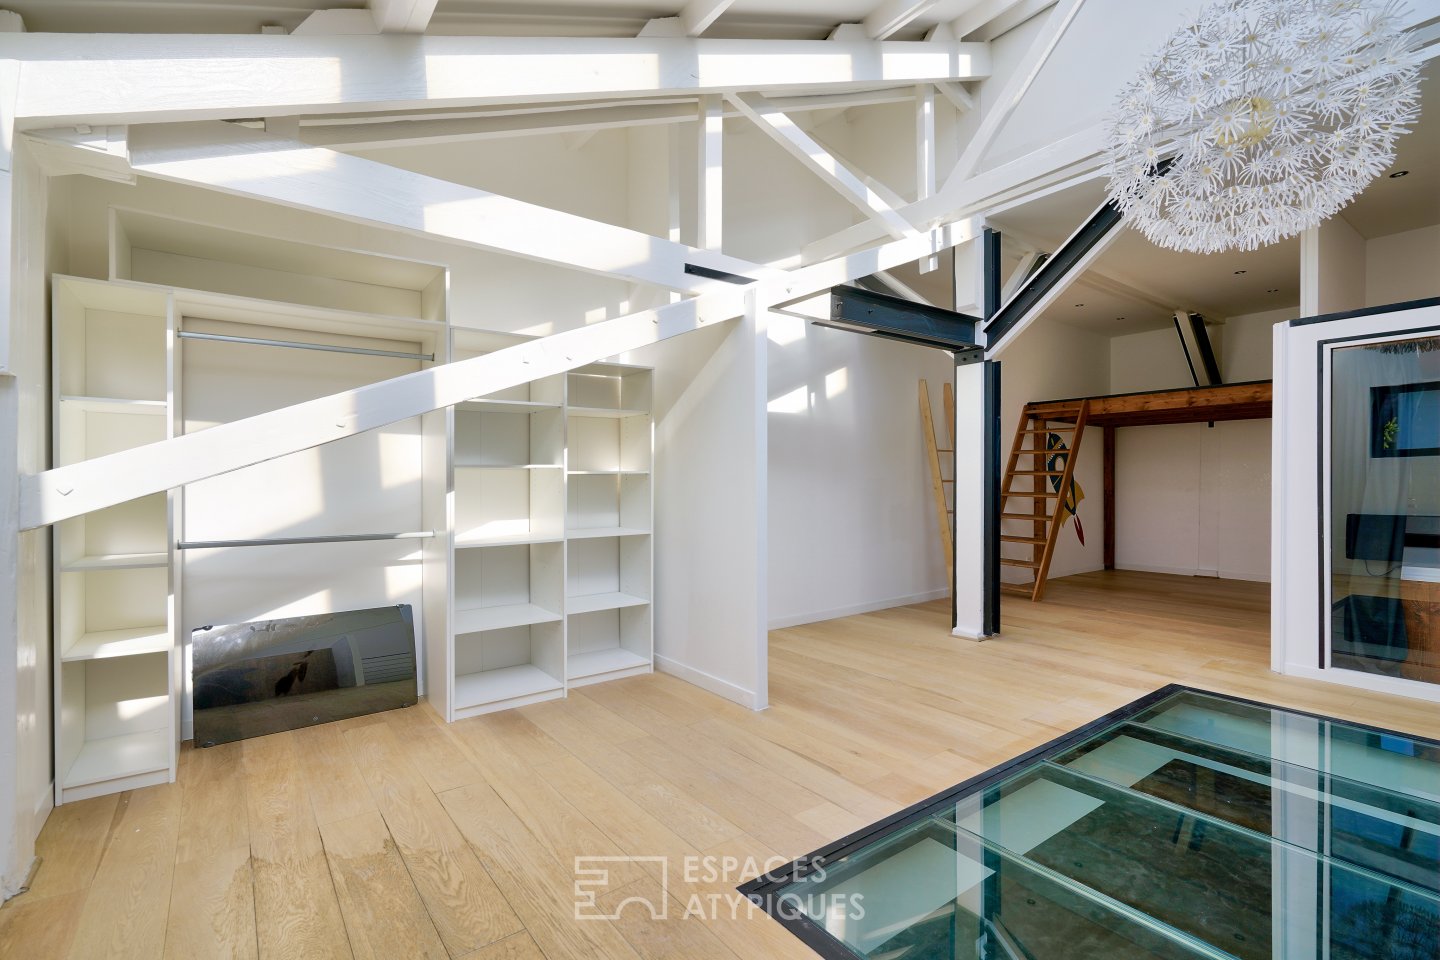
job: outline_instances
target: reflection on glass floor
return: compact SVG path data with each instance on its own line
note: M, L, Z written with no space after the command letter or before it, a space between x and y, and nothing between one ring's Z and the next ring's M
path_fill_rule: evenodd
M786 882L746 888L823 955L878 960L1051 960L1209 957L1248 960L1436 960L1440 955L1440 744L1187 690L1175 690L1080 738L1070 738L1032 761L923 806L882 835L840 847L816 866L804 861Z

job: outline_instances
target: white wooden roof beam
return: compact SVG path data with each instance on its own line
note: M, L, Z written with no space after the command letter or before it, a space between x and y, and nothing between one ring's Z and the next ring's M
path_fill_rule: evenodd
M379 30L383 33L401 33L420 34L425 31L437 5L438 0L369 0L369 8Z
M1026 54L1022 62L1002 88L991 107L985 112L977 129L961 153L942 191L951 190L956 183L962 182L974 173L983 157L1028 91L1086 0L1060 0Z
M894 206L801 128L786 114L760 95L740 93L727 95L727 99L774 141L804 165L809 170L893 237L900 238L917 232L913 226L895 210Z
M734 0L690 0L679 14L686 36L698 37L707 29L733 4Z
M139 127L129 130L129 163L135 174L191 184L414 234L676 290L700 294L722 282L685 274L688 262L739 275L757 277L769 272L751 263L611 225L321 148L312 147L236 124L202 123Z
M989 45L953 42L729 40L677 38L540 38L421 36L399 48L391 37L361 36L0 34L0 56L22 60L15 118L24 130L76 123L133 123L402 110L622 96L690 95L751 90L786 91L828 87L838 91L941 81L980 79L990 74ZM176 75L203 77L203 82L173 83Z
M958 40L970 37L987 41L1011 29L1050 6L1055 5L1056 0L976 0L951 23L951 31Z
M467 360L437 365L417 372L189 434L24 477L20 484L20 528L31 529L304 450L607 358L741 315L751 294L760 310L804 299L830 287L907 263L931 251L973 240L979 233L979 221L966 220L923 234L744 285L723 284L702 296L582 327Z
M939 0L886 0L882 4L864 18L863 24L867 35L873 40L885 40L934 7Z

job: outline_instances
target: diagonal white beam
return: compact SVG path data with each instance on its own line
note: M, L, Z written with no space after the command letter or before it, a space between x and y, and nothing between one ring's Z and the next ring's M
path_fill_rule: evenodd
M437 0L370 0L369 4L371 13L380 32L385 33L406 33L419 34L425 32L437 4Z
M975 0L951 22L951 31L958 40L971 35L983 40L989 40L1014 27L1054 4L1057 0Z
M22 60L15 120L26 130L76 123L138 123L426 109L504 103L807 88L843 85L845 89L984 78L990 74L989 45L957 42L737 40L678 37L614 38L416 36L399 46L393 36L0 34L0 57ZM204 82L176 83L176 76L204 77Z
M972 240L981 229L978 220L967 220L924 234L742 286L727 284L702 296L586 326L468 360L446 364L193 433L21 478L20 489L20 528L31 529L293 453L577 367L739 316L752 292L760 309L809 297L821 290L912 261L935 248L944 248Z
M746 261L430 177L326 149L312 147L234 124L205 123L131 128L130 163L136 173L321 212L358 222L376 223L405 232L677 290L703 292L722 282L685 274L687 262L743 276L758 277L764 270Z
M686 36L698 37L707 29L733 4L734 0L690 0L679 14Z
M957 161L945 185L945 189L970 177L976 170L985 152L991 145L1027 92L1086 0L1060 0L1031 46L1021 64L1001 90L994 103L984 115L979 126Z
M866 33L871 39L880 40L886 39L935 6L938 0L886 0L882 4L864 18L863 23Z
M797 126L789 116L758 94L729 94L726 98L773 140L868 217L880 224L891 236L897 238L916 233L915 228L872 188L809 135Z
M975 109L976 104L971 94L958 82L942 81L935 84L936 88L959 113L966 113Z

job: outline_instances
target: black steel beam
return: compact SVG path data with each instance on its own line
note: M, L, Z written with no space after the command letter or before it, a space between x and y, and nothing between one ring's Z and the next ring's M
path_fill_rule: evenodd
M968 353L976 350L976 329L980 319L968 315L853 286L839 286L831 289L831 313L829 321L814 321L819 325L878 336L952 351Z
M984 515L983 536L984 565L983 574L982 632L986 635L998 635L1001 628L1000 566L1001 548L1002 477L1001 472L1001 364L997 361L986 361L983 376L983 457L984 477L982 494ZM1002 292L1002 234L986 226L982 234L983 272L983 310L988 323L1000 309Z
M1011 299L992 317L988 317L984 329L987 340L987 349L992 349L1052 290L1064 279L1095 246L1120 224L1124 216L1112 201L1107 200L1086 221L1081 227L1030 276ZM1165 159L1156 166L1156 177L1166 176L1174 163L1173 159Z

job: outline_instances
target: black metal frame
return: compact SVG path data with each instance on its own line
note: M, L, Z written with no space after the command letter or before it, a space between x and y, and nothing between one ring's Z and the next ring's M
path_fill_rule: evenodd
M1185 685L1171 683L1052 740L815 851L739 886L737 890L826 960L861 960L855 953L801 913L780 908L779 894L789 885L872 842L931 815L1008 777L1022 766L1057 755L1112 724L1138 714L1176 693L1192 692L1235 703L1276 710L1323 721L1335 722L1380 735L1398 736L1440 748L1440 740L1284 706Z
M983 486L984 532L982 631L987 636L998 635L1001 629L1000 563L1001 553L1001 514L1003 507L1001 465L1001 396L1002 392L1001 365L1000 361L986 360L984 375L983 435L984 439L984 482ZM1002 234L986 226L982 232L984 274L983 279L983 309L987 324L1001 309L1002 282L1001 273Z
M976 329L980 322L979 318L856 286L842 285L831 289L831 320L813 322L818 325L955 352L958 356L978 358L983 352L976 344Z

